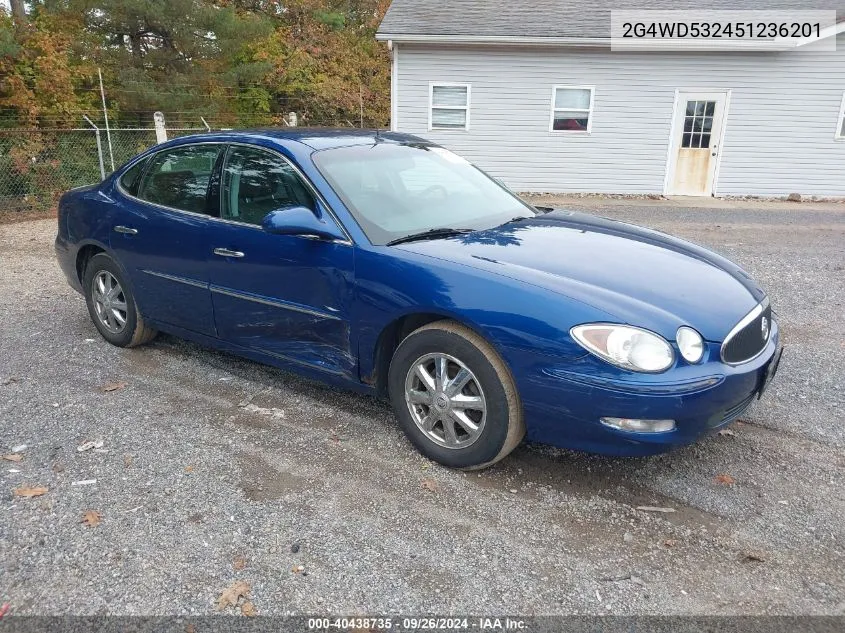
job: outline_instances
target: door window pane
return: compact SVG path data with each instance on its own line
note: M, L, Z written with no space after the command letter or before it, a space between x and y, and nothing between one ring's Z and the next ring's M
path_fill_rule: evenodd
M243 147L232 147L227 158L223 173L222 201L221 214L223 218L252 224L260 225L266 215L273 211L287 207L304 206L312 210L316 209L314 199L308 188L288 162L278 155L262 150Z
M716 102L712 101L689 100L686 105L681 142L681 147L699 149L709 148Z
M140 177L147 162L147 160L141 160L126 171L120 179L120 184L126 192L133 196L137 195Z
M199 213L207 213L207 197L210 178L221 149L221 145L211 144L203 144L184 147L163 151L155 155L138 191L138 197L149 202L177 209Z

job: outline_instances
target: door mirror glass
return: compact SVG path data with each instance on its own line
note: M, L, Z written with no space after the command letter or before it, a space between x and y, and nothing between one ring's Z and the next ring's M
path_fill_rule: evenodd
M275 210L266 215L262 222L262 227L266 232L281 235L295 235L308 236L325 240L346 240L346 236L339 229L331 218L324 214L322 218L318 218L312 210L303 206L293 206Z

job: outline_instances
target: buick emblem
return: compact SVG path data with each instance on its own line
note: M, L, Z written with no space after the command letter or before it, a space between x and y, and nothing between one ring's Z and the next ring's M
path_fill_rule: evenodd
M767 340L769 333L769 320L764 316L761 321L761 331L763 340Z

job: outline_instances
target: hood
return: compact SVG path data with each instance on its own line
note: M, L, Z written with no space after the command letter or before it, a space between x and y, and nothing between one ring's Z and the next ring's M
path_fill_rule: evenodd
M707 340L721 341L739 320L764 298L765 293L739 266L704 248L656 231L582 213L557 210L540 216L453 238L407 243L398 248L474 267L536 285L589 305L625 323L651 329L672 340L678 325L695 327Z

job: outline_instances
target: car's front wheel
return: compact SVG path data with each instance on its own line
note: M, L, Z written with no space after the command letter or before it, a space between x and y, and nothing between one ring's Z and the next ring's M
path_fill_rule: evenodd
M405 338L394 353L388 377L389 393L394 410L405 433L421 453L438 462L453 468L473 469L486 467L504 458L518 445L525 433L522 409L514 381L505 363L488 342L471 330L455 322L443 320L421 327Z
M122 272L115 262L107 254L99 253L91 258L87 263L83 277L83 287L90 316L99 332L108 342L120 347L133 347L147 342L153 339L158 332L146 325L137 308L133 295L124 278Z

